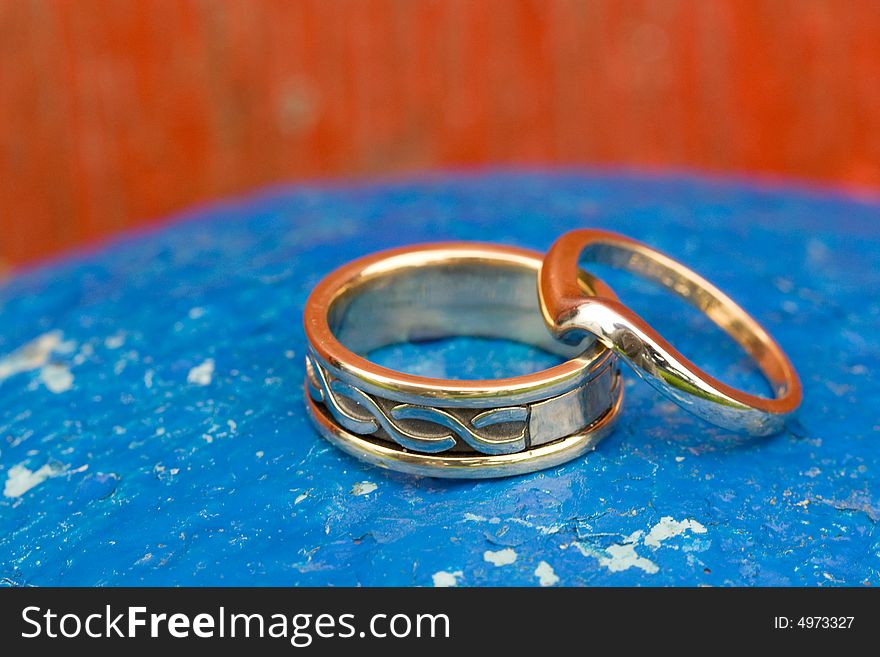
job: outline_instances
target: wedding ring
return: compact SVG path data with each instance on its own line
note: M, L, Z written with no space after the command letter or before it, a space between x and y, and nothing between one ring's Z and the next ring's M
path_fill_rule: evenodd
M470 243L445 243L393 249L356 260L329 274L316 286L305 305L304 322L309 349L306 359L305 396L307 411L321 435L346 452L378 466L414 474L441 477L480 478L513 475L558 465L590 450L608 432L620 409L622 390L616 356L591 336L573 345L554 340L543 325L536 292L541 253L513 247ZM386 345L444 338L454 336L501 338L533 345L567 359L560 364L528 375L490 380L459 380L422 377L381 367L368 359L370 352ZM614 299L613 293L601 281L574 268L574 286L584 293Z
M592 334L603 344L629 362L640 376L681 407L715 425L756 436L770 435L781 430L787 416L799 406L802 395L799 379L790 361L780 347L759 324L722 292L698 275L674 260L639 242L611 232L596 230L575 230L560 237L549 250L540 273L539 295L545 321L555 336L568 341L580 340L585 333ZM732 388L704 372L677 351L642 319L615 298L600 291L586 292L577 282L579 263L592 262L618 267L660 283L698 308L741 345L755 361L773 389L775 399L760 397Z

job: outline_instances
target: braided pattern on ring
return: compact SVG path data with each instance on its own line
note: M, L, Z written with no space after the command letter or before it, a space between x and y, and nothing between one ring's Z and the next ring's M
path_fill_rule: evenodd
M387 413L375 399L360 389L339 379L332 379L310 354L306 359L307 376L310 394L315 401L322 402L340 425L352 432L363 435L373 434L382 429L393 440L404 448L427 453L437 453L449 450L456 445L455 435L476 451L487 454L510 454L526 449L529 414L529 407L521 406L492 409L464 421L450 412L432 407L410 404L396 404ZM482 435L473 430L505 423L524 423L519 431L497 438ZM400 421L420 421L436 427L441 431L429 432L402 427Z

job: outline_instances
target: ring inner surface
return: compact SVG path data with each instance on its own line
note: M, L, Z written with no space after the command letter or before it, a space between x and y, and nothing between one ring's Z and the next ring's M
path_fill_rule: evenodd
M536 292L537 270L504 262L490 262L483 259L465 257L423 265L404 267L354 281L332 300L328 314L329 327L341 344L356 354L366 357L375 350L393 344L414 343L453 337L477 337L509 340L533 346L564 358L573 358L583 351L583 346L567 346L554 339L543 324Z
M741 309L732 307L718 298L706 288L700 278L683 267L672 264L668 265L650 252L643 252L628 246L597 242L587 245L582 251L579 259L581 263L594 263L629 272L666 288L705 315L734 341L754 362L757 371L761 374L760 381L736 382L742 386L765 388L764 383L769 384L769 390L757 394L765 398L784 395L787 390L786 380L772 354L760 337L763 332Z

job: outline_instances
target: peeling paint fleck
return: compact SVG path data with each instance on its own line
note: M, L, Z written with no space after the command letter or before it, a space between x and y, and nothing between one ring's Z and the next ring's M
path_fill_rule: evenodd
M649 574L654 574L659 571L659 567L652 561L637 554L635 550L635 545L630 543L610 545L605 551L608 556L599 558L600 565L607 568L612 572L621 572L633 567L638 568Z
M545 561L540 561L533 574L539 579L539 584L543 587L547 587L556 585L561 580L555 573L551 565Z
M73 385L74 378L69 368L65 365L53 363L49 363L42 368L40 372L40 378L42 382L49 391L56 394L70 390Z
M193 367L190 370L187 377L187 381L190 383L203 386L207 386L211 383L215 367L215 363L214 360L209 358L199 365Z
M870 497L863 493L855 492L851 494L849 499L843 500L832 499L826 500L821 500L822 503L831 506L840 511L855 511L864 513L869 518L872 523L877 523L880 519L880 506L872 501Z
M516 517L509 517L505 518L495 517L488 518L484 516L470 513L465 513L463 516L464 520L470 522L484 522L495 525L500 524L503 522L514 524L534 529L539 533L543 535L550 535L555 534L565 527L565 523L561 523L549 526L541 525L537 525L527 520Z
M47 362L50 355L61 342L62 333L58 331L51 331L27 343L0 360L0 382L13 375L42 367Z
M511 547L496 551L485 550L483 557L485 561L493 564L498 567L508 565L514 563L517 558L516 552Z
M459 570L454 572L440 571L433 574L432 578L434 587L454 587L458 585L458 579L463 576L463 572Z
M699 534L706 533L706 528L696 520L688 519L677 521L671 516L664 516L660 520L650 531L644 540L644 545L655 548L660 546L661 542L669 538L680 535L687 531Z
M367 495L377 490L378 486L374 483L367 481L359 482L354 484L351 490L351 494L355 496L360 496Z
M634 568L638 568L648 574L656 574L660 568L652 561L638 554L635 549L644 532L640 530L629 535L620 543L611 545L603 550L598 549L586 544L574 541L571 546L579 550L583 556L596 558L600 566L607 568L611 572L622 572Z
M46 464L35 471L32 471L23 464L19 464L9 468L7 479L4 486L3 495L10 498L18 498L28 491L52 477L58 476L64 473L65 469L60 466L52 464Z
M23 345L0 360L0 383L13 375L39 369L41 382L53 393L59 393L71 389L73 378L68 366L49 362L50 356L54 353L68 353L76 348L73 341L64 342L62 331L55 330L46 333Z
M123 333L116 333L115 335L109 336L104 340L104 344L107 349L113 350L118 349L123 345L125 341L125 337Z

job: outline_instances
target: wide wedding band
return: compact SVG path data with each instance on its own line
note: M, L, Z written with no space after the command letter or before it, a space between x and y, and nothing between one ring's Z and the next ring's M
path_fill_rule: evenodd
M727 296L700 276L674 260L639 242L615 233L597 230L576 230L565 234L554 243L545 258L540 276L539 293L544 318L551 331L563 340L580 341L586 332L629 362L640 376L683 408L715 425L757 436L769 435L782 430L786 417L800 405L802 394L799 379L790 361L780 347L760 325ZM740 344L755 361L772 387L775 398L758 397L728 386L700 369L676 350L642 319L612 296L601 293L586 293L577 282L579 266L585 262L594 262L622 268L660 283L697 307Z
M469 243L445 243L399 248L358 259L329 274L312 291L303 313L309 349L306 359L306 409L321 434L342 450L376 465L415 474L442 477L480 478L511 475L552 467L589 451L609 430L620 408L622 389L616 355L592 337L569 346L551 337L542 320L535 288L543 257L538 252L506 246ZM569 360L534 374L490 380L454 380L417 376L381 367L364 357L381 346L455 336L501 338L531 344ZM614 299L613 293L597 279L574 268L572 283L581 292Z

